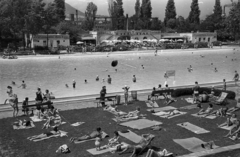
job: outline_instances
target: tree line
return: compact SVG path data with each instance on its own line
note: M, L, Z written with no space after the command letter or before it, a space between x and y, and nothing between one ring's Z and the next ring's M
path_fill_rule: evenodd
M230 11L228 16L222 15L222 8L220 0L215 0L215 5L212 13L206 16L205 20L200 20L200 12L198 0L193 0L190 7L191 9L187 18L181 16L177 16L175 4L174 0L168 0L165 11L165 19L162 21L157 18L152 17L152 11L151 0L136 0L134 9L135 11L134 15L130 16L124 14L123 1L121 0L109 0L108 12L111 18L111 30L127 29L126 26L126 21L128 21L128 29L143 30L141 29L160 30L163 32L180 32L203 31L218 31L218 39L223 41L226 40L235 40L240 38L240 3L234 3ZM80 25L70 22L65 20L65 0L55 0L51 3L46 4L41 0L0 0L0 44L3 44L9 38L18 40L22 39L26 36L42 33L48 34L53 33L65 34L66 33L70 34L70 38L72 42L76 42L79 38L79 35L83 33L94 29L97 12L97 6L92 2L88 3L85 13L85 21ZM23 45L26 45L25 40L21 40Z

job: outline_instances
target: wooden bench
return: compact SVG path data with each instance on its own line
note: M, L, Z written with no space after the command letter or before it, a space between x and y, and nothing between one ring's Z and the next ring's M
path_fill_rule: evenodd
M116 95L114 96L106 96L105 95L104 100L100 100L102 99L99 97L97 97L95 103L97 103L97 107L99 107L101 103L106 102L112 102L114 106L115 104L117 95L116 97Z
M51 105L52 107L53 102L46 102L42 103L30 105L25 106L25 109L28 108L30 112L31 109L32 112L32 116L33 114L33 110L39 108L37 107L41 108L45 108L50 109Z
M167 89L163 90L161 90L153 91L155 92L151 93L151 97L154 97L155 99L159 96L163 96L163 94L170 95L171 95L171 93L175 90L173 89Z

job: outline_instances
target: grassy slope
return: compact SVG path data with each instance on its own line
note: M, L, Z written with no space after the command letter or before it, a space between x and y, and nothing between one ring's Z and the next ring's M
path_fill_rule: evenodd
M11 125L16 119L12 118L0 119L0 146L1 150L8 150L6 154L0 154L0 156L10 156L17 157L15 156L26 157L30 156L39 157L70 156L73 157L81 156L88 157L93 156L86 151L86 150L94 147L94 141L82 143L83 144L73 144L69 142L69 138L73 136L80 136L93 131L96 127L100 127L112 137L115 130L124 130L129 128L118 125L112 120L113 116L112 114L102 110L101 108L89 108L85 109L65 111L61 111L61 115L65 118L67 122L72 123L79 121L83 121L86 123L77 127L71 127L68 123L61 126L60 129L68 132L69 137L55 138L38 142L32 142L26 139L29 136L36 135L46 131L41 129L43 122L35 123L36 128L27 130L13 130ZM131 130L140 135L146 133L151 133L156 135L156 137L152 143L152 146L159 148L167 148L168 150L180 155L191 153L175 143L172 139L178 139L192 137L196 137L204 141L215 141L216 145L221 146L233 145L239 141L233 141L227 138L222 137L228 132L215 126L225 121L225 118L218 118L214 120L210 120L203 118L196 118L190 115L190 114L198 112L198 109L186 110L188 114L170 119L163 119L153 115L146 111L147 108L144 102L136 102L128 107L119 105L119 109L126 112L133 110L138 106L140 106L143 114L148 114L146 119L157 120L163 122L163 127L167 131L151 131L149 128L141 130ZM187 121L211 131L210 133L198 135L191 132L183 128L176 126L176 124ZM66 155L60 155L55 153L56 149L63 144L67 144L72 152ZM172 106L179 107L189 105L187 102L178 97L178 102L171 104ZM120 156L116 154L107 153L99 156L101 157L110 156ZM235 105L236 101L229 100L229 106ZM159 106L164 106L162 100L158 100ZM125 142L132 144L128 139L120 138ZM19 117L18 119L27 119L27 117ZM102 144L106 144L108 140L104 140ZM124 154L123 157L126 157L130 154Z

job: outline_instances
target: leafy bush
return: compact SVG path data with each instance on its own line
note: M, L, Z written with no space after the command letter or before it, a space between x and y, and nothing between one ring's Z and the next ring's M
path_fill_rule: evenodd
M172 94L173 97L178 97L182 96L191 95L193 94L193 92L192 88L182 88L180 89L175 89L173 93ZM236 95L236 93L232 91L223 91L218 89L214 89L215 94L216 96L220 96L221 92L225 92L228 93L227 98L230 99L235 99ZM199 94L202 94L206 92L209 94L211 93L211 88L201 87L199 91Z
M197 45L198 43L198 48L208 48L208 42L196 42Z
M46 46L34 46L34 50L36 51L41 50L48 50L48 47Z
M213 46L220 46L221 41L216 41L212 42L213 44Z

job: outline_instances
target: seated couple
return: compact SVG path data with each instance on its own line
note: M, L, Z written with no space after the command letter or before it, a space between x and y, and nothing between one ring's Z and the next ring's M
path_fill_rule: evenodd
M197 106L201 109L200 110L197 114L197 115L201 115L210 114L213 110L213 105L211 104L210 103L207 109L202 109L202 106L201 105Z
M97 127L99 128L95 128L97 129L90 134L87 134L83 136L79 137L74 137L70 138L70 142L77 142L93 139L98 137L98 139L99 137L101 141L102 137L102 132L100 127Z
M52 131L50 131L43 133L42 134L29 137L27 139L34 141L36 141L52 136L56 136L61 135L61 133L58 129L58 127L54 127Z
M52 127L52 128L60 126L62 124L62 120L60 116L59 117L55 117L52 116L48 117L48 118L46 122L45 122L42 129L46 128L46 129L50 127Z
M236 115L234 114L229 118L227 118L227 121L220 125L219 126L219 127L228 126L228 127L231 126L231 128L227 135L223 136L226 137L232 137L234 141L235 140L239 138L240 127L240 123L239 120L238 120Z
M165 100L165 104L168 105L172 103L172 102L176 102L177 100L171 97L171 95L166 94L168 93L163 93L163 95Z
M119 155L125 153L129 150L132 151L131 157L133 157L133 156L141 154L144 149L149 146L152 141L153 140L155 136L151 134L143 134L142 137L141 141L136 145L125 145L121 146L121 145L117 148L119 152Z

